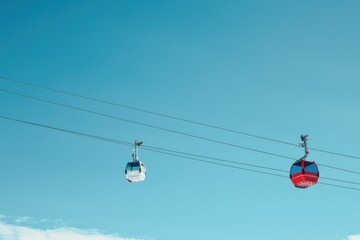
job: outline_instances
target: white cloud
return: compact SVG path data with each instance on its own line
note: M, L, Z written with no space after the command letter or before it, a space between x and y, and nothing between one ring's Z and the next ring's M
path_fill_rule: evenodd
M347 240L360 240L360 234L358 235L354 235L348 236Z
M72 228L41 229L31 228L32 227L19 226L0 222L0 239L5 240L137 240L133 238L124 238L112 235L104 234L96 230L83 230Z
M15 222L18 224L27 222L31 220L31 218L29 217L19 217L15 219Z

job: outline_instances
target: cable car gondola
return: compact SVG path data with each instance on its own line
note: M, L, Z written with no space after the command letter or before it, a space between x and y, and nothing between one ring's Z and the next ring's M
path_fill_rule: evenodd
M133 156L133 161L126 164L125 171L125 175L128 182L141 182L145 180L146 173L146 169L144 164L138 159L138 147L143 143L139 141L135 141L135 153L131 156Z
M319 170L317 165L314 161L310 161L306 160L307 157L309 153L307 146L307 135L301 135L301 139L304 143L302 145L305 149L305 155L294 163L291 167L290 172L290 178L295 187L300 188L306 188L310 186L314 185L318 182L319 176Z

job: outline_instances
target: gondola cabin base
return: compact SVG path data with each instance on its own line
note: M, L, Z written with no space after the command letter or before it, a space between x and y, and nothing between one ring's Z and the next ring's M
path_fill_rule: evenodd
M318 177L315 173L315 175L311 174L296 174L298 175L293 175L291 180L295 187L300 188L306 188L316 184L318 181Z

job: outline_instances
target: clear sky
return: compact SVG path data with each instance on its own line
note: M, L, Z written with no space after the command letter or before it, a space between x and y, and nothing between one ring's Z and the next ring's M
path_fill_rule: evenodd
M0 75L18 80L171 115L298 144L300 134L310 134L308 146L360 157L360 0L244 1L205 1L201 0L161 1L17 1L0 1ZM294 188L289 179L281 178L212 165L141 150L140 158L149 169L146 182L129 185L124 176L125 163L131 160L132 148L13 122L1 119L0 127L0 238L19 240L13 235L18 231L51 236L61 229L77 240L82 233L89 236L95 232L108 240L110 235L128 238L162 240L207 239L342 240L360 239L360 192L323 185L317 185L305 190ZM131 142L138 138L148 145L288 170L293 161L132 124L63 108L0 92L0 115ZM83 100L1 80L0 88L174 130L297 158L303 156L303 149L198 126L129 110ZM360 160L310 151L309 159L322 164L360 171ZM320 167L321 177L360 182L360 175ZM341 184L360 189L359 185ZM319 179L325 183L340 184Z

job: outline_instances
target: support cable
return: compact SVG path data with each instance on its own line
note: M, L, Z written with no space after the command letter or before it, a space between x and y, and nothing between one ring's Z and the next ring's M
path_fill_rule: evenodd
M5 116L0 116L0 118L11 121L43 128L54 130L67 133L76 135L95 139L121 145L132 147L134 144L127 142L109 138L102 137L90 134L60 128L46 125L32 122L13 118ZM172 150L167 151L155 150L161 148L158 148L147 146L145 150L169 155L192 160L200 162L232 168L264 174L284 178L288 178L286 176L269 172L262 171L251 169L215 162L205 160L173 153L169 153L169 151L176 152ZM321 184L336 187L359 191L360 189L356 188L339 185L326 183L319 183ZM352 183L344 180L332 179L328 178L328 180L332 180L339 181L346 183ZM262 167L264 166L259 166Z
M0 76L0 80L11 82L18 84L25 85L33 87L44 90L62 94L83 99L105 104L115 106L132 110L145 113L167 118L206 127L224 131L251 137L283 144L298 147L300 145L292 143L272 138L262 136L240 131L214 125L192 120L161 113L144 109L130 106L109 101L101 99L78 94L66 91L56 89L47 87L41 85L30 83L9 78ZM360 160L360 157L352 155L314 148L308 148L311 150L333 155Z
M255 152L273 156L281 158L293 160L298 160L295 158L291 157L266 151L256 149L236 144L226 142L214 139L204 137L192 134L165 128L148 124L119 117L107 114L101 113L86 109L72 106L52 101L20 93L0 88L0 91L6 93L38 101L58 106L70 109L87 113L99 116L121 121L130 123L155 129L172 133L185 136L207 141L219 144L225 145L242 149ZM320 166L346 172L360 175L360 172L350 170L323 164L317 164Z

